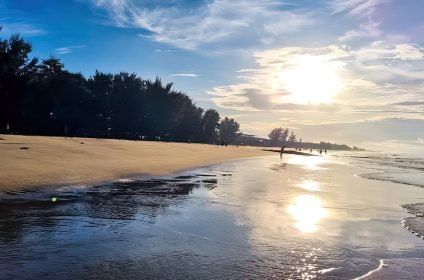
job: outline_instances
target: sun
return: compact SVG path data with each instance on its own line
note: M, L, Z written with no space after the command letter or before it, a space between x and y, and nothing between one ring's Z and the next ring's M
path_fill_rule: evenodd
M333 101L333 97L339 93L343 87L343 84L338 74L340 67L340 65L333 61L329 61L326 57L320 56L302 55L293 59L287 69L286 69L281 72L280 79L283 84L283 86L289 93L289 95L284 97L286 101L301 104L313 104L330 103Z

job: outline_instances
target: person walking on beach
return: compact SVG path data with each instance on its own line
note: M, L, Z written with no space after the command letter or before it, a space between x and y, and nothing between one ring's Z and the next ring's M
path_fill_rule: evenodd
M286 146L282 146L280 152L280 157L281 159L284 152L284 150Z

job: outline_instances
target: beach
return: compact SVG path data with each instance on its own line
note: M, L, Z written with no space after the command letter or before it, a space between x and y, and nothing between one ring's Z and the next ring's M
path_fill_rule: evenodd
M0 191L15 191L23 188L34 187L52 187L81 184L90 184L124 178L149 174L154 175L160 175L169 174L201 166L213 164L233 159L269 155L269 153L259 149L229 146L223 146L200 144L153 142L154 141L137 141L85 138L76 138L6 135L0 135L0 186Z
M424 188L382 180L381 171L378 180L370 180L367 176L378 169L376 154L365 158L364 154L331 152L326 156L307 157L296 155L285 155L281 159L277 153L266 156L233 160L167 175L151 175L100 183L95 185L42 188L20 193L3 193L0 202L0 251L9 253L0 255L0 274L7 279L24 279L29 273L39 279L99 278L152 279L352 279L402 279L423 274L424 241L402 226L402 218L413 216L400 208L403 204L422 202L424 198Z
M78 279L249 280L276 279L299 280L373 280L424 279L424 16L424 1L348 0L299 1L291 0L244 0L172 1L116 0L32 1L0 0L1 13L0 34L0 280L59 280Z

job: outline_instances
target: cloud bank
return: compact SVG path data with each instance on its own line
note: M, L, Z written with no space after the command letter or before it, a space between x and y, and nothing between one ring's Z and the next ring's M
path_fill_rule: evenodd
M191 5L174 2L170 5L163 4L164 1L155 1L155 4L151 5L144 1L136 2L128 0L92 0L93 5L106 11L110 23L118 27L137 28L144 30L143 37L147 37L157 42L164 43L183 49L197 49L201 47L210 47L216 44L225 44L229 42L245 44L259 43L268 43L284 34L292 34L314 23L311 14L287 9L285 3L272 0L255 1L247 0L226 0L198 1L199 5Z
M355 49L346 45L333 45L315 48L295 47L288 47L255 52L252 57L255 61L258 67L249 69L242 69L238 71L240 82L213 88L209 93L217 106L231 110L242 111L269 112L282 112L289 111L292 116L298 115L297 123L311 124L383 119L389 117L410 117L424 119L423 111L420 107L424 101L424 49L418 44L402 44L392 45L382 42L374 42L367 46ZM324 63L335 65L343 83L343 88L330 104L291 104L289 98L290 92L281 81L286 68L296 63L299 57L317 58ZM316 88L318 95L320 89Z

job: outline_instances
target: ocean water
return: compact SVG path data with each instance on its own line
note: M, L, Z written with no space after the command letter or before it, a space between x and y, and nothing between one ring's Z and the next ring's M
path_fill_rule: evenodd
M382 267L382 260L389 259L413 260L417 264L424 255L424 241L411 233L410 225L420 224L418 220L408 223L408 219L420 218L406 212L402 205L415 205L418 213L420 203L424 202L424 188L420 187L422 173L420 159L375 153L331 153L323 157L273 156L234 161L181 173L174 176L123 180L100 186L75 186L48 191L36 189L20 193L5 193L0 195L0 279L293 279L354 279ZM410 172L411 176L406 176L403 172Z
M366 169L368 170L360 175L364 178L391 182L424 188L424 154L398 154L363 152L358 154L352 153L340 153L340 157L344 158L352 164ZM422 197L416 197L411 201L402 205L402 208L412 215L401 220L404 227L419 237L424 238L424 202Z
M360 176L371 179L394 182L403 184L407 184L415 186L424 187L424 155L393 154L373 152L359 152L355 153L339 153L339 157L346 158L351 163L369 170Z

